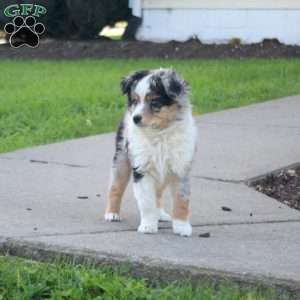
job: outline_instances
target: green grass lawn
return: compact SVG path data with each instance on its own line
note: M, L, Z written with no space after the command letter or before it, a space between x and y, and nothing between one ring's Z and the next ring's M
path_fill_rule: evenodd
M114 130L122 114L126 100L121 94L119 87L120 78L129 72L138 69L164 67L175 67L192 86L192 99L195 113L203 113L241 106L269 99L300 93L300 60L292 59L268 60L259 59L233 60L173 60L151 59L130 60L118 59L67 61L57 62L51 61L13 61L5 60L0 62L0 153L30 146L101 133Z
M212 285L207 283L193 288L188 282L184 283L180 283L158 287L150 287L146 280L133 279L119 271L113 271L108 269L102 270L92 267L78 265L62 264L50 264L40 263L14 258L0 256L0 300L40 300L44 299L63 300L88 300L92 299L123 300L135 300L139 299L144 300L189 300L193 299L206 300L264 300L289 299L285 296L279 298L269 291L262 291L258 289L241 291L234 284L230 283L214 289Z

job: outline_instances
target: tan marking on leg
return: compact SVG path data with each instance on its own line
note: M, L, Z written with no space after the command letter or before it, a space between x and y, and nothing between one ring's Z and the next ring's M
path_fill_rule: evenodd
M172 217L174 219L185 221L187 221L189 217L189 211L190 213L189 206L189 200L184 199L178 195L174 198L173 202L173 206Z
M188 221L189 217L190 210L189 206L190 202L188 198L190 193L186 193L185 188L187 181L174 177L171 183L171 189L173 200L172 218L175 219L184 221Z
M120 212L120 208L122 196L124 192L124 187L120 182L116 181L110 188L108 196L108 201L106 211L106 213L118 213Z
M116 167L115 171L112 175L111 182L108 193L108 200L106 209L106 213L119 213L121 204L122 197L127 186L130 176L131 171L130 166L130 164L128 160L123 160L125 161L118 162L118 164Z

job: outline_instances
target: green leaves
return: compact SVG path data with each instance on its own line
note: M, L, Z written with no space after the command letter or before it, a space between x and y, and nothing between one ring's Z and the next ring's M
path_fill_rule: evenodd
M11 257L0 257L0 300L92 300L203 300L273 300L277 299L272 292L268 292L257 289L241 291L239 288L229 281L217 287L217 288L207 282L205 283L199 283L198 287L193 287L188 281L175 283L154 288L149 286L145 280L141 279L134 279L121 271L109 269L100 269L95 267L87 266L57 263L55 264L39 263ZM289 299L283 296L280 299Z

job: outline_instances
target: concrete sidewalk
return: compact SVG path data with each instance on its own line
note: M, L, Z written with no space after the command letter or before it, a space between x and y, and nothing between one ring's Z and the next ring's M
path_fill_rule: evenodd
M252 106L204 115L197 118L199 130L199 146L192 179L192 221L194 232L192 238L183 238L173 235L169 223L161 223L161 229L157 235L143 235L136 232L138 224L138 211L129 186L123 202L121 223L107 223L103 221L108 174L114 147L114 134L108 134L28 149L0 155L0 249L15 254L39 259L44 255L64 253L92 257L99 261L131 261L137 270L145 267L164 270L172 268L177 275L184 271L194 276L200 275L227 276L241 280L261 280L289 287L300 294L300 213L248 187L245 183L250 179L283 167L300 162L300 95ZM200 238L199 233L210 232L211 238ZM223 211L220 206L229 206L232 212ZM170 208L170 200L168 199L166 207Z

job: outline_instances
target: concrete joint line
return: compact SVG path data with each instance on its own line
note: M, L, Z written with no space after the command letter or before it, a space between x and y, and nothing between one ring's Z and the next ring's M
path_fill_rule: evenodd
M60 165L68 167L77 168L87 168L90 166L86 165L82 165L66 163L52 161L48 161L38 160L30 159L29 162L32 163L49 164L49 165L53 164L54 165Z
M230 179L226 179L214 177L195 175L192 176L193 178L206 180L219 182L226 183L240 184L244 184L247 186L251 187L256 184L257 181L259 181L267 176L272 175L276 175L280 173L282 171L287 171L285 170L296 168L300 166L300 162L296 162L287 166L284 166L274 170L272 170L266 173L262 174L249 178L238 180Z
M86 232L82 231L76 232L62 233L58 233L40 234L35 234L19 236L15 237L18 238L22 239L29 238L53 237L66 236L87 235L106 234L124 232L134 232L137 230L135 229L122 229L118 230L111 230L93 231L88 231Z
M245 181L243 180L236 180L226 179L218 178L203 176L194 175L193 177L192 175L192 177L200 179L204 179L205 180L221 182L226 183L231 183L238 184L245 183Z
M77 168L88 168L91 166L87 165L83 165L67 163L52 161L41 160L33 159L26 159L10 157L7 157L3 156L5 157L0 157L0 159L5 160L23 161L31 163L41 164L56 165L64 166L68 167Z
M123 232L134 232L137 230L132 228L132 229L109 230L95 231L82 232L82 231L78 232L62 233L38 234L18 236L16 238L24 239L29 238L36 239L34 238L52 237L67 236L86 235L90 235L107 234ZM249 225L269 224L290 223L300 223L300 217L299 219L285 220L264 221L240 222L235 222L231 223L231 222L210 223L194 225L192 226L196 228L207 227L230 226ZM159 229L172 229L172 227L170 226L160 226ZM1 243L1 238L0 241Z
M220 125L229 126L240 127L253 128L253 125L249 124L233 123L214 122L204 122L202 123L201 121L196 123L198 124L196 125L203 125L207 124L212 125ZM265 124L257 127L268 128L275 128L292 129L300 129L300 127L298 126L289 126L279 125Z

